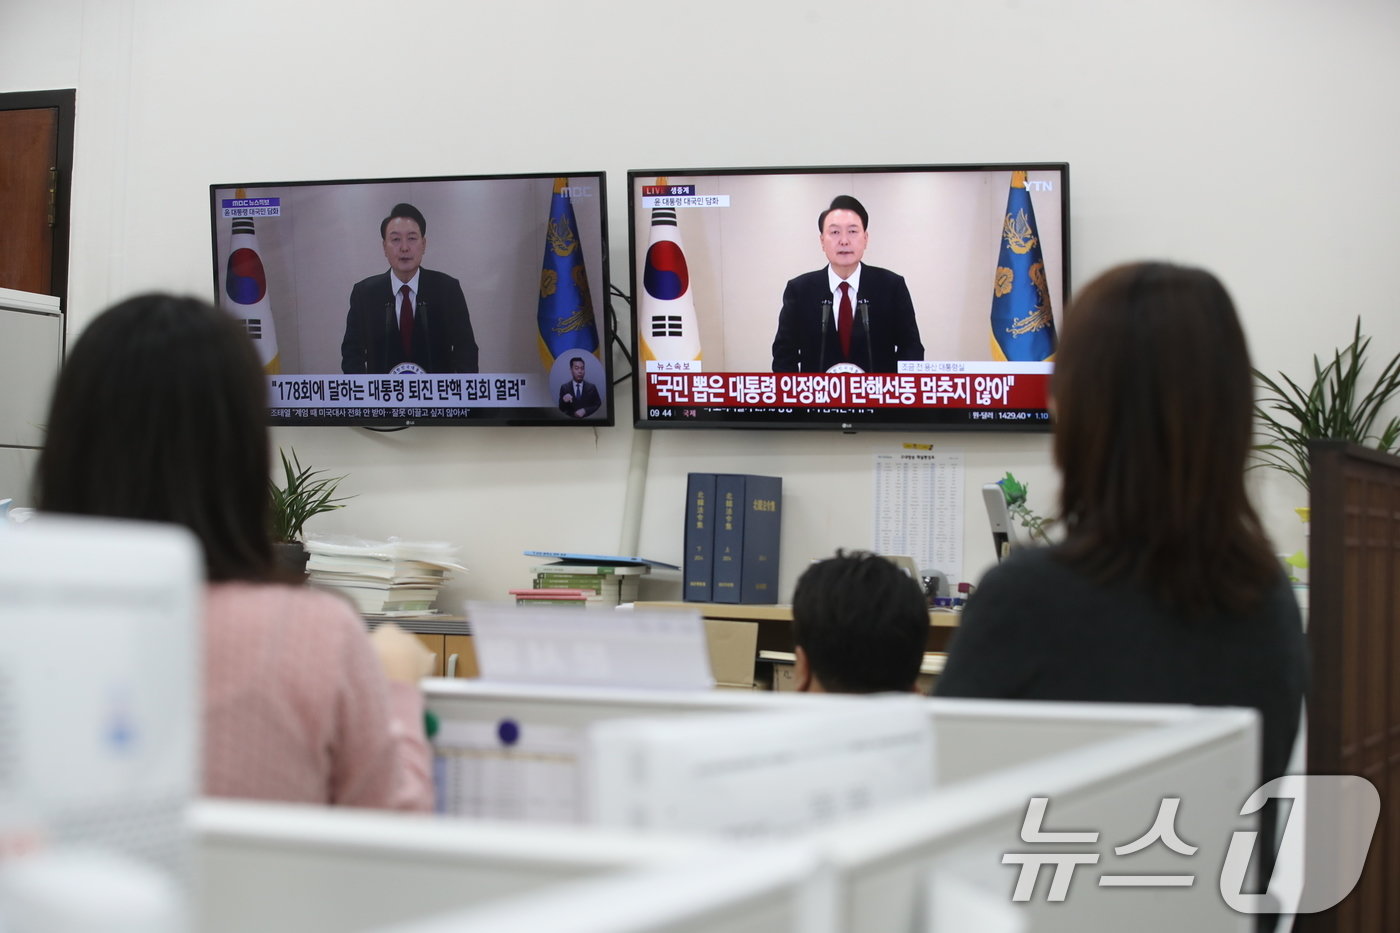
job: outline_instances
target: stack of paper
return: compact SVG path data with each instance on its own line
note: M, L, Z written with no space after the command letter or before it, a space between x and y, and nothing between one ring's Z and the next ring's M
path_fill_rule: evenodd
M615 607L620 604L634 602L637 598L640 578L650 570L647 566L635 564L588 564L568 562L558 562L533 566L533 591L565 590L582 592L582 600L590 607L610 606ZM523 594L531 592L512 590L519 603Z
M396 538L380 541L338 535L308 536L306 546L309 554L307 569L310 584L339 592L351 599L363 615L371 617L392 617L398 615L419 615L432 612L440 589L452 571L465 571L455 560L456 547L442 542L408 542Z

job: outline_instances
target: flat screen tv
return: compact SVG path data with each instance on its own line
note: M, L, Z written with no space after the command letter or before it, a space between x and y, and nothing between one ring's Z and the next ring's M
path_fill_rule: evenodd
M215 301L245 321L267 369L271 424L395 427L414 425L611 425L614 419L607 292L609 282L605 174L597 172L246 183L210 185Z
M628 174L634 346L638 372L633 415L638 427L872 429L1048 430L1047 387L1069 279L1068 164L1017 164L631 170Z

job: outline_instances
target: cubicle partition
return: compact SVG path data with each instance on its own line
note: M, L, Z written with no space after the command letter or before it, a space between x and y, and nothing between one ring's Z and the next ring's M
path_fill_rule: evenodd
M521 933L545 929L557 933L868 933L960 933L967 930L1033 933L1130 929L1142 933L1188 930L1246 931L1254 918L1229 909L1218 888L1233 881L1225 861L1235 833L1253 830L1253 821L1238 811L1257 781L1257 718L1251 710L1176 710L1152 727L983 775L925 796L775 842L742 844L721 864L707 856L652 872L621 873L392 929L392 933ZM1046 704L1036 712L1041 722L1092 722L1101 711L1121 725L1151 710L1078 704ZM674 723L682 736L702 721L693 719Z
M461 817L455 806L470 795L449 796L446 818L209 801L196 810L195 835L203 873L202 930L371 930L405 924L415 933L468 929L489 933L549 929L555 933L862 931L1168 929L1244 930L1251 918L1231 912L1217 891L1232 833L1254 828L1240 807L1258 779L1257 724L1254 712L1184 707L689 692L679 693L530 688L431 680L426 687L441 756L469 760L471 772L448 779L476 783L472 805L518 822ZM644 832L589 825L591 782L628 769L590 767L589 755L598 734L673 751L696 737L683 778L702 788L719 774L744 821L699 832L674 799L649 813ZM798 768L785 735L807 732L798 722L830 721L834 732L889 718L868 737L927 790L887 795L885 787L834 780L826 767ZM727 753L708 760L700 749L726 730L760 751L741 761L759 779L770 763L784 778L767 784L819 802L805 828L789 821L753 831L754 802L734 782L736 757ZM639 757L640 768L624 777L643 794L679 775L652 766L665 756ZM1007 857L1044 859L1024 900L1015 893L1025 871ZM771 756L748 733L763 720L772 724ZM1067 888L1060 900L1050 877L1065 859ZM1092 834L1093 841L1034 835L1043 832ZM912 743L910 723L927 723L927 735ZM1144 875L1171 880L1136 884Z
M988 904L1013 906L1014 914L1004 922L1038 933L1076 933L1087 930L1180 931L1244 931L1252 928L1253 918L1229 909L1219 891L1226 855L1235 833L1257 829L1253 816L1240 816L1241 807L1258 782L1257 717L1251 710L1200 709L1181 721L982 775L978 780L957 783L914 803L884 810L806 836L835 877L837 930L950 931L972 929L966 916L939 909L940 882L980 892ZM1093 718L1092 704L1049 704L1065 719Z
M375 811L225 800L201 800L189 815L200 887L196 928L202 933L349 933L437 914L493 900L527 895L571 880L692 861L716 850L716 843L695 837L641 836L596 828L547 825L506 825L485 821L460 821Z
M438 724L440 811L451 815L512 820L577 822L583 819L581 756L590 726L615 719L666 716L684 717L727 712L799 711L865 703L863 698L837 695L726 691L655 691L515 685L431 678L424 682L427 705ZM924 702L932 732L934 786L943 786L1026 761L1193 718L1195 709L1181 706L1095 704L1092 715L1065 715L1059 705L941 698ZM938 754L939 749L957 749L956 754Z
M199 543L187 530L168 525L51 515L14 526L0 520L0 929L82 929L82 916L103 916L113 929L167 930L187 909L191 853L182 823L185 810L198 788L199 624L203 569Z
M793 844L730 852L721 858L703 857L684 863L558 886L525 899L497 903L382 930L375 933L667 933L838 933L830 906L830 886L814 851L805 845Z

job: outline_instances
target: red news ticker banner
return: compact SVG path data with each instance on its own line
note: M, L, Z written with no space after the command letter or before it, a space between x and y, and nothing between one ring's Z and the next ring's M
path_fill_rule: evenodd
M712 408L968 408L1043 409L1047 402L1049 374L1040 373L979 373L975 372L900 374L829 373L648 373L646 394L648 407L697 406Z

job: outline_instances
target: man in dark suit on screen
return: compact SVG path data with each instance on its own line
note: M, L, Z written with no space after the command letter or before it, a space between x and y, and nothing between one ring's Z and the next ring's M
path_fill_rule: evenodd
M446 274L420 267L426 248L426 220L412 204L399 203L381 223L380 231L389 270L356 283L352 290L342 345L342 370L346 373L387 373L401 364L412 363L425 372L478 372L478 350L464 296L458 280Z
M573 356L570 361L571 380L561 385L559 392L559 407L564 414L576 418L583 418L591 415L601 407L602 401L596 385L585 380L585 362L583 356Z
M900 360L923 360L923 350L910 294L903 278L888 270L861 263L867 244L867 211L856 198L841 194L818 217L821 244L829 263L826 268L792 278L787 284L772 349L773 372L896 372Z

